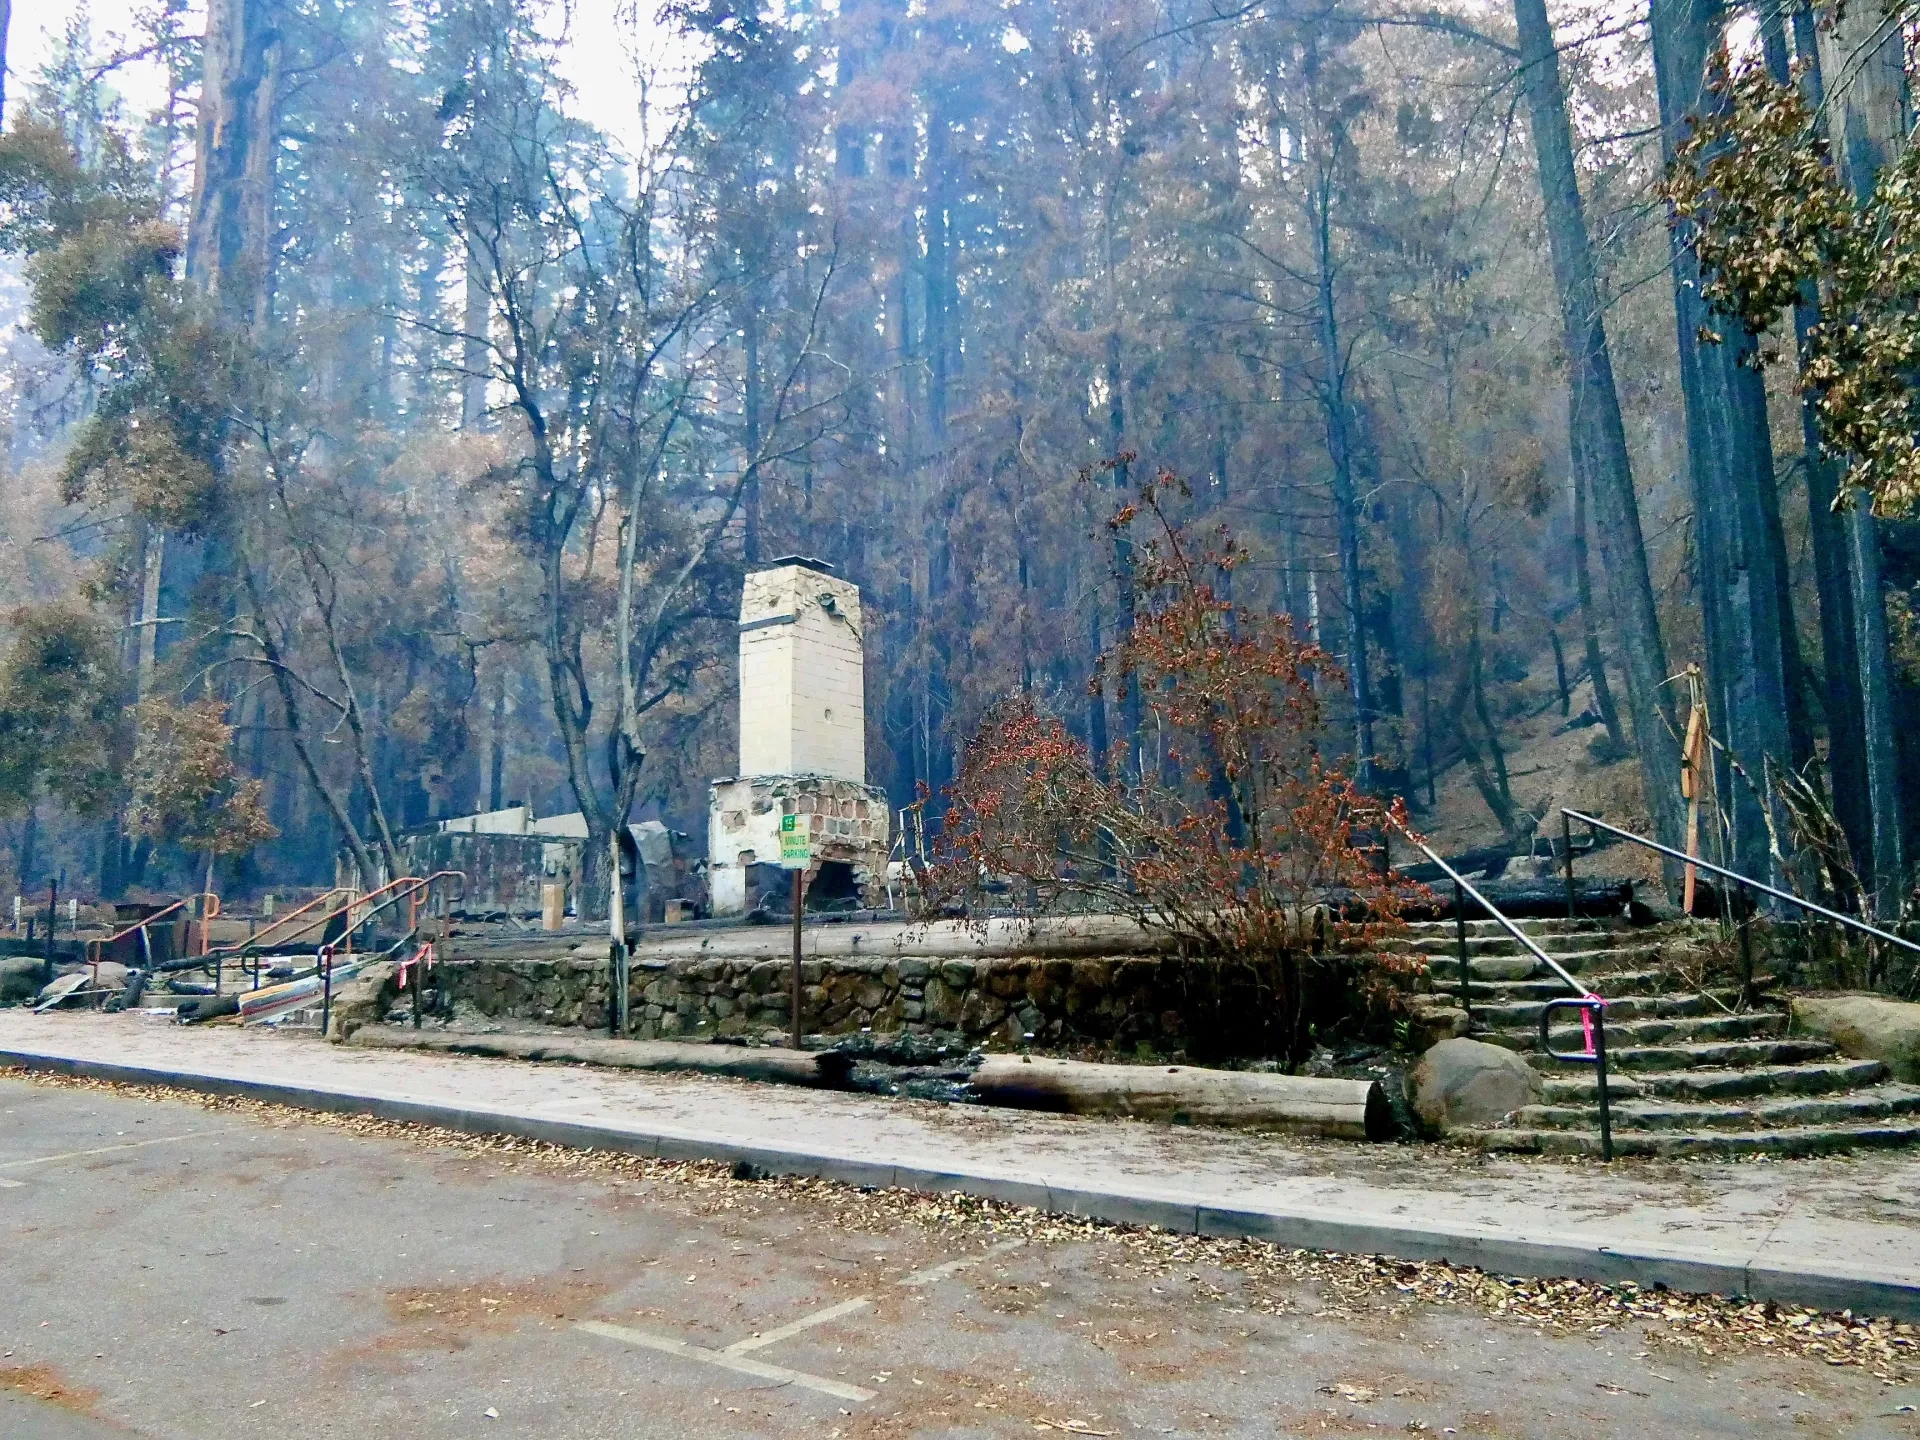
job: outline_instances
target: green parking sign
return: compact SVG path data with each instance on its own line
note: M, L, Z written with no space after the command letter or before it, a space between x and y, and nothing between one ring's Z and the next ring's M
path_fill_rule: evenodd
M810 832L799 823L801 817L793 814L786 814L781 819L781 867L789 869L805 869L810 859Z

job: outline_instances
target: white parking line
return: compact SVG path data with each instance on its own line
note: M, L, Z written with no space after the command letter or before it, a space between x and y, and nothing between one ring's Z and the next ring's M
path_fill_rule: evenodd
M914 1288L928 1285L1022 1247L1027 1243L1024 1239L1012 1239L995 1245L978 1255L951 1260L912 1274L896 1282L902 1288Z
M778 1343L819 1325L870 1306L872 1302L865 1297L856 1297L801 1318L786 1325L733 1343L725 1347L723 1353L740 1355Z
M876 1392L843 1382L769 1364L744 1355L692 1344L681 1340L596 1321L577 1323L576 1328L611 1339L752 1376L795 1386L854 1403L862 1403L875 1398Z
M4 1178L0 1178L0 1188L23 1188L25 1182Z
M574 1328L652 1350L795 1386L859 1404L875 1397L876 1391L748 1358L749 1353L784 1341L830 1321L872 1307L870 1297L854 1297L780 1326L717 1349L600 1321L578 1322ZM979 1254L951 1260L908 1275L895 1283L904 1288L924 1287L1024 1246L1025 1239L1013 1239L992 1246Z
M186 1133L45 1156L0 1162L0 1169L12 1169L87 1157L120 1151L178 1142L228 1132L224 1129Z

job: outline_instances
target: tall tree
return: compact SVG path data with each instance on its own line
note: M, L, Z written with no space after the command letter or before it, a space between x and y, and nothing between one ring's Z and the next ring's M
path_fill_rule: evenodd
M1717 733L1745 769L1744 779L1722 760L1717 789L1730 820L1732 865L1747 874L1765 878L1774 872L1762 779L1765 763L1791 764L1788 711L1796 702L1788 676L1790 617L1781 612L1786 589L1780 573L1783 547L1774 545L1779 526L1763 380L1750 360L1757 350L1756 338L1740 319L1712 313L1702 300L1703 277L1688 223L1671 225L1670 256L1694 512L1696 563L1705 632L1709 684L1717 701ZM1725 17L1720 0L1652 0L1650 27L1664 152L1670 163L1696 117L1719 104L1709 83Z
M1544 0L1514 0L1523 87L1529 102L1533 138L1569 372L1569 438L1574 475L1577 582L1586 589L1583 491L1592 495L1602 565L1619 634L1635 741L1657 837L1670 846L1679 845L1683 826L1679 757L1661 697L1670 672L1658 615L1605 324L1603 299L1579 186L1557 49ZM1589 663L1598 686L1604 682L1597 647L1589 642Z
M1883 173L1890 170L1906 143L1908 124L1904 33L1899 12L1871 0L1841 8L1819 35L1819 69L1823 78L1832 158L1839 179L1859 207L1868 204ZM1855 496L1843 519L1846 534L1868 788L1873 886L1877 912L1886 919L1898 914L1907 879L1891 689L1880 535L1870 499Z
M1833 805L1858 863L1872 874L1872 824L1863 711L1862 672L1854 618L1848 522L1836 509L1842 476L1839 464L1826 452L1820 433L1817 399L1807 392L1801 402L1802 468L1808 503L1810 551L1815 572L1824 678L1824 701ZM1824 109L1824 93L1813 13L1804 1L1793 6L1793 55L1789 53L1786 29L1779 6L1763 7L1761 23L1765 64L1776 85L1795 82L1793 59L1799 60L1798 83L1815 113ZM1810 338L1821 317L1817 283L1810 279L1800 284L1793 307L1797 355L1803 372L1811 356Z
M269 280L267 254L273 199L274 136L281 79L281 21L278 0L210 0L202 60L202 90L198 120L195 182L190 203L186 259L187 275L218 298L227 312L256 327L265 323Z

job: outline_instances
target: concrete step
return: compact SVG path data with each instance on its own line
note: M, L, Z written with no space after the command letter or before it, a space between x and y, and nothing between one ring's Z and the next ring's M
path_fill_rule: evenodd
M1538 917L1513 920L1514 926L1534 938L1580 933L1591 934L1659 930L1666 926L1630 927L1620 920L1583 917L1579 919ZM1456 921L1452 919L1410 921L1404 926L1405 933L1415 936L1443 934L1449 937L1456 935ZM1499 922L1489 919L1469 919L1464 927L1470 938L1487 935L1506 935L1510 933Z
M1662 1071L1795 1065L1823 1060L1835 1054L1835 1046L1825 1041L1790 1038L1716 1041L1662 1045L1609 1047L1609 1065L1627 1071Z
M1630 951L1658 953L1675 946L1675 941L1629 932L1617 935L1578 933L1559 936L1531 937L1542 951L1557 958L1570 954L1609 953ZM1380 949L1417 953L1433 959L1456 960L1460 949L1456 936L1437 935L1386 940L1380 945ZM1466 949L1470 960L1522 956L1529 953L1526 947L1508 934L1468 938Z
M1751 1097L1827 1094L1882 1084L1889 1073L1883 1061L1834 1059L1814 1064L1754 1066L1742 1069L1643 1071L1625 1074L1609 1069L1609 1094L1613 1096L1644 1096L1697 1101L1725 1101ZM1590 1103L1598 1093L1591 1067L1567 1068L1556 1074L1543 1074L1543 1096L1549 1103Z
M1613 1137L1615 1154L1659 1157L1772 1155L1799 1156L1836 1153L1859 1148L1896 1146L1920 1141L1920 1118L1868 1122L1863 1124L1747 1130L1638 1130L1616 1131ZM1516 1128L1458 1132L1458 1137L1491 1149L1541 1154L1598 1156L1602 1151L1598 1132Z
M1565 980L1550 974L1544 978L1505 980L1472 979L1472 998L1476 1011L1484 1004L1493 1005L1521 1001L1539 1001L1571 995ZM1603 971L1576 977L1587 980L1601 995L1625 994L1646 995L1689 989L1687 982L1670 970L1646 968ZM1440 965L1429 969L1434 993L1457 996L1459 988L1457 971L1452 966ZM1763 979L1770 985L1771 977L1756 977L1756 987L1764 989Z
M1611 973L1615 971L1652 968L1660 964L1664 953L1656 948L1582 950L1553 954L1552 958L1562 968L1575 975ZM1468 969L1474 983L1514 982L1553 976L1555 971L1530 954L1515 953L1510 955L1469 956ZM1423 954L1429 972L1437 983L1443 978L1457 985L1459 973L1458 959L1452 952Z
M1737 990L1717 992L1720 1003L1696 992L1678 992L1669 994L1607 995L1607 1015L1610 1036L1621 1022L1644 1019L1725 1015L1737 998ZM1483 1003L1476 994L1474 1008L1475 1024L1494 1031L1525 1030L1536 1032L1544 1001L1532 1000L1503 1003Z
M1543 1076L1543 1102L1555 1106L1597 1104L1597 1077L1589 1070L1585 1072L1563 1073ZM1614 1103L1641 1097L1649 1093L1636 1077L1609 1070L1608 1093Z
M1759 1099L1748 1105L1705 1105L1665 1102L1655 1099L1616 1099L1610 1108L1613 1130L1752 1130L1861 1124L1920 1114L1920 1087L1891 1084L1827 1095ZM1516 1129L1598 1130L1598 1110L1595 1104L1527 1106L1514 1116Z
M1610 1062L1616 1051L1737 1040L1785 1038L1790 1018L1784 1012L1756 1011L1730 1016L1716 1011L1707 1015L1621 1018L1621 1011L1610 1001L1607 1010L1606 1033ZM1571 1012L1559 1012L1550 1033L1553 1049L1564 1050L1584 1048L1584 1031ZM1494 1030L1481 1038L1522 1050L1537 1051L1539 1039L1537 1024Z
M1673 921L1637 926L1618 918L1603 919L1586 917L1575 919L1538 917L1513 919L1513 925L1534 939L1571 935L1615 935L1636 937L1709 935L1717 932L1712 922ZM1453 938L1456 934L1456 923L1453 919L1407 921L1402 932L1415 937L1437 935ZM1468 920L1465 926L1469 939L1481 936L1510 936L1506 927L1491 919Z

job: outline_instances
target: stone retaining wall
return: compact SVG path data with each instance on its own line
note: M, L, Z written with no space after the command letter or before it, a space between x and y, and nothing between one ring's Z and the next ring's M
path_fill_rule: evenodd
M803 960L803 1021L808 1033L917 1032L954 1045L1035 1043L1220 1056L1267 1056L1281 1049L1275 967L1151 954L1122 955L832 958ZM761 957L650 958L641 955L631 970L631 1030L639 1038L754 1036L787 1029L791 962ZM435 971L459 1007L486 1015L602 1029L607 1025L608 967L604 958L569 957L453 959Z

